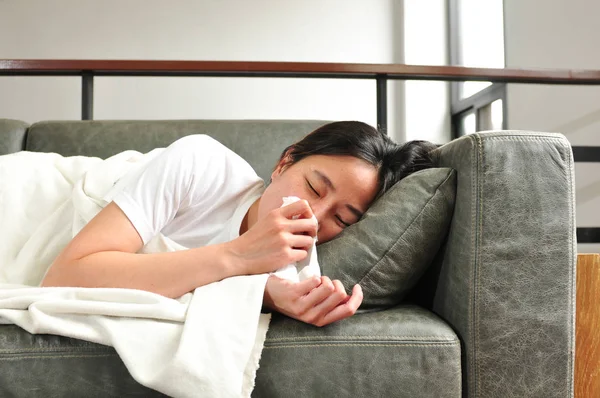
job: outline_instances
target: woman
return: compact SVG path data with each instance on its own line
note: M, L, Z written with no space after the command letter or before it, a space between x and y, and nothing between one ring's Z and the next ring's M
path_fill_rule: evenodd
M233 276L273 272L287 264L303 260L317 236L319 244L331 240L349 225L357 222L373 201L396 182L413 172L434 165L429 153L435 146L425 141L412 141L399 146L369 125L359 122L335 122L320 127L284 151L271 176L271 182L265 190L261 179L243 159L210 137L202 135L188 136L178 140L136 172L120 181L109 195L113 200L76 235L55 260L42 282L42 286L114 287L140 289L176 298L201 286ZM348 296L340 281L323 276L295 283L270 275L265 288L264 303L266 307L305 322L320 326L354 315L362 301L362 290L357 284ZM136 253L159 232L189 249L176 252L145 254ZM296 196L305 199L281 208L282 199L286 196Z

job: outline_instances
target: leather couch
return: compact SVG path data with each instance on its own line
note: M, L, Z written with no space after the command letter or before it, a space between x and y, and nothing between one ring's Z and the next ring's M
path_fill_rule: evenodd
M570 146L563 136L542 133L508 131L475 134L452 141L438 149L442 166L457 170L456 205L447 240L435 262L405 303L385 310L360 314L320 329L280 316L274 318L267 337L253 396L258 397L543 397L573 397L575 269L576 265L573 161ZM267 178L282 148L323 123L316 121L50 121L30 125L16 120L0 120L0 155L22 150L105 157L129 148L144 152L163 146L186 134L206 133L214 137L249 161L263 178ZM134 382L112 347L57 336L30 334L13 325L0 325L0 397L51 397L162 396Z

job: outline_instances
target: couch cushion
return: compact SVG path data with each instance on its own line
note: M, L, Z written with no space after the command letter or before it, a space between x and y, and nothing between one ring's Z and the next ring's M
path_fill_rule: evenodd
M357 282L363 289L364 297L361 309L395 306L411 289L433 260L444 240L451 220L454 206L456 177L454 170L447 168L434 168L419 171L405 178L396 184L384 195L372 205L359 222L349 227L337 238L318 247L319 262L325 275L341 281L349 292Z
M139 397L150 398L167 397L162 394L138 384L129 373L114 348L81 340L46 334L33 335L14 325L0 325L0 397L26 397L30 398L59 397Z
M356 315L321 329L283 316L275 316L268 332L257 375L253 397L360 397L364 396L425 397L459 397L461 390L461 360L460 343L454 331L442 320L431 312L415 306L404 305L389 310ZM136 383L113 348L80 340L43 334L33 335L14 325L0 325L0 397L87 397L161 397L165 396Z
M22 150L24 145L28 124L19 120L5 119L0 119L0 155L3 155L20 151Z
M283 149L325 123L325 121L221 120L178 120L158 121L49 121L37 123L31 126L27 139L26 149L30 151L45 152L54 152L67 156L81 155L105 158L128 149L136 150L144 153L159 147L165 147L181 137L193 134L208 134L247 160L261 178L267 181Z
M358 314L322 328L318 328L283 316L274 316L268 332L257 375L253 397L411 397L457 398L461 396L461 345L453 330L442 320L431 312L416 306L402 305L387 310Z

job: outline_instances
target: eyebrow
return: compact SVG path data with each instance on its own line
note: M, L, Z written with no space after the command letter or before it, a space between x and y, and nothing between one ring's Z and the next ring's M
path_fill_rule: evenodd
M334 193L336 190L336 188L328 177L319 171L317 170L313 170L314 174L316 174L320 180L321 179Z
M322 180L334 193L336 189L335 187L329 178L324 174L317 170L313 170L314 174L316 174L318 178ZM362 218L363 214L363 212L362 212L353 206L349 204L344 205L358 218Z

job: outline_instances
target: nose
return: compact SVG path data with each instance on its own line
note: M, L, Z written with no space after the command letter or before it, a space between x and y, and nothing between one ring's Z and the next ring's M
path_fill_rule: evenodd
M318 232L320 229L323 221L327 213L327 208L323 203L317 202L316 201L309 204L312 210L313 214L316 218L318 222Z

